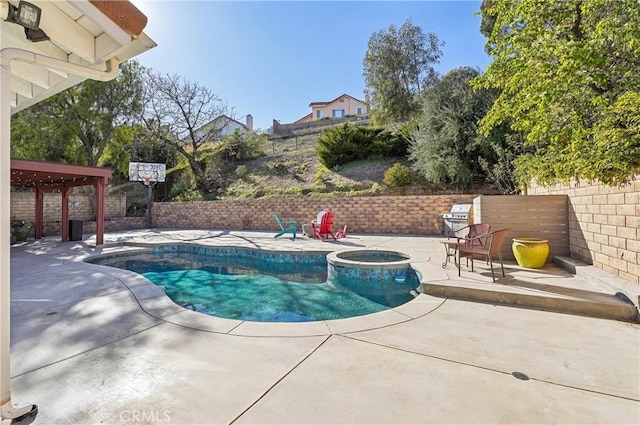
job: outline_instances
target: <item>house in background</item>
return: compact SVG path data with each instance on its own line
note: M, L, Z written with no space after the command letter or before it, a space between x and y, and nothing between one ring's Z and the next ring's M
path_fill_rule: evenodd
M342 94L342 95L328 102L312 102L309 105L313 111L295 122L298 123L309 122L326 118L343 118L346 116L368 116L369 110L367 99L362 101L346 94Z
M204 138L215 141L220 141L232 135L236 130L241 134L253 132L253 118L250 114L246 116L245 124L238 121L225 115L221 115L194 131L197 139L201 139Z

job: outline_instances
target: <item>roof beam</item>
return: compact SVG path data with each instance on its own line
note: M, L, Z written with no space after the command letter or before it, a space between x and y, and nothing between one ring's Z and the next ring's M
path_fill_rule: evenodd
M67 52L50 42L46 42L34 43L26 39L23 27L13 24L2 24L2 49L11 47L29 51L43 55L61 60L67 60L68 56Z
M121 28L112 20L88 0L72 0L71 4L89 18L96 23L116 42L121 45L127 45L131 43L131 35ZM112 2L113 3L121 3L119 2Z
M31 64L20 62L14 62L12 65L12 78L21 78L46 89L50 88L52 84L61 80L61 77L51 73L50 71L45 68Z
M57 44L76 54L91 63L95 63L95 37L83 27L53 4L52 2L39 2L38 5L42 9L40 24L40 28Z
M11 85L11 91L23 97L28 98L32 98L33 96L32 86L30 82L25 80L21 78L12 78Z
M25 159L11 158L10 163L12 171L35 172L56 174L87 177L102 177L107 178L111 177L113 173L111 169L103 167L97 167L58 163L46 161L28 160Z
M118 43L111 37L108 34L104 33L95 38L96 54L96 61L101 61L109 58L113 56L112 53L121 48L123 45ZM128 43L123 46L128 46L132 43Z

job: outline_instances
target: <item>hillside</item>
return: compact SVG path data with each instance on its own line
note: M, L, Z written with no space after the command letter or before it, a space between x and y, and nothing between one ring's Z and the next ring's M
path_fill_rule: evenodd
M391 158L372 161L360 161L348 164L337 171L326 169L319 161L315 150L317 139L327 127L319 129L297 131L287 137L271 137L266 156L255 160L243 162L225 176L227 190L220 198L249 198L279 195L306 195L329 196L384 193L383 177L384 171L396 162L407 162L401 158Z
M320 163L315 149L318 139L329 126L318 129L295 131L287 137L271 137L264 157L253 160L240 162L226 169L219 177L219 181L224 189L216 199L241 199L291 195L322 196L374 196L398 194L431 194L456 193L451 189L435 187L417 179L413 186L398 188L387 188L383 181L384 172L396 162L410 166L410 162L405 158L391 158L358 161L347 164L338 170L328 170ZM130 214L135 215L143 214L146 209L147 190L140 183L126 183L111 188L111 193L127 193ZM168 189L163 185L155 189L156 200L168 199ZM496 190L486 185L472 189L472 193L497 194Z
M272 137L265 157L239 164L234 170L230 170L224 178L227 188L220 198L226 199L251 198L280 195L300 195L325 196L402 194L422 194L450 192L452 191L436 188L419 181L410 187L391 189L386 187L383 182L384 172L396 162L411 165L405 158L390 158L352 162L336 170L328 170L320 163L315 150L318 138L329 126L318 129L295 131L287 137Z

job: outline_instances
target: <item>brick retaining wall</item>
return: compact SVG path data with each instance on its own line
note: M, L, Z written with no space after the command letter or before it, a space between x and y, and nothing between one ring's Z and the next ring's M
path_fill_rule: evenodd
M296 220L299 226L314 219L320 210L332 210L335 214L334 230L338 230L346 224L350 232L361 233L441 234L443 221L440 215L449 211L453 204L472 203L475 195L420 195L414 196L311 198L301 197L199 202L164 202L154 203L153 212L153 223L155 227L166 228L220 229L233 230L243 229L243 220L250 221L245 229L274 231L279 228L272 213L277 211L284 220Z
M557 185L550 187L533 186L528 194L566 194L569 198L569 233L571 254L575 258L598 267L606 271L636 283L640 283L640 181L636 180L624 187L609 187L602 184L572 181L569 185Z
M136 229L142 229L146 228L146 217L115 217L105 220L105 232L113 232ZM87 233L91 234L96 232L96 221L85 221L83 224L83 233Z
M62 215L62 200L61 193L55 192L45 192L43 201L44 207L44 225L43 232L45 236L60 235L60 222ZM11 216L31 222L35 221L35 192L11 192L11 199L10 212ZM69 219L95 223L94 198L85 194L77 194L71 193L69 200ZM126 195L106 195L105 200L105 231L123 230L130 227L124 227L123 223L109 225L109 222L117 218L124 218L126 214ZM84 228L85 233L95 232L95 224L91 232ZM136 225L137 221L133 220L130 224ZM144 220L142 220L142 229L144 226Z

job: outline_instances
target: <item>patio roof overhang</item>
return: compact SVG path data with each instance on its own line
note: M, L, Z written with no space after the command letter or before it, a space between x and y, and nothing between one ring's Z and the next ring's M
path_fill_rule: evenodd
M147 22L147 17L128 1L78 0L29 0L41 9L40 29L50 38L46 41L32 42L26 38L24 28L14 23L5 22L10 6L18 7L18 0L0 0L0 15L2 26L1 44L3 52L12 54L10 86L10 97L11 113L15 113L79 83L88 77L87 72L106 73L106 79L115 78L119 64L156 46L155 42L143 32Z
M0 409L2 421L17 419L38 412L35 405L24 404L17 408L11 401L10 362L10 301L10 234L8 225L10 218L10 187L12 183L10 156L10 115L15 113L79 83L88 78L96 80L108 81L117 77L119 64L156 46L155 42L143 32L147 20L146 16L127 0L28 0L41 10L39 26L46 36L37 42L28 39L25 28L15 23L6 21L12 9L19 7L19 0L0 0L0 201L0 223L5 223L0 229ZM75 183L72 172L67 176L59 172L58 177L63 183L63 206L71 184ZM36 193L42 194L42 186L36 186ZM105 182L108 177L93 176ZM49 178L40 173L43 183ZM96 210L103 210L104 205L98 205ZM97 200L104 195L98 194Z

